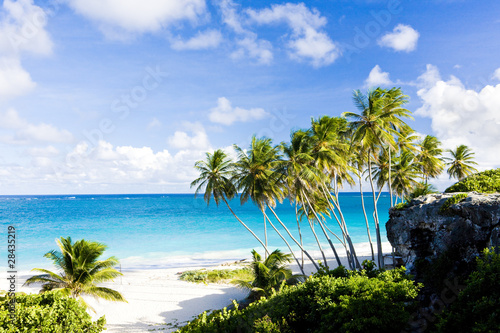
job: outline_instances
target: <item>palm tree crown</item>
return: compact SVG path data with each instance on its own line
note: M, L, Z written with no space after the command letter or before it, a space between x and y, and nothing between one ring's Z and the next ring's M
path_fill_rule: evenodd
M227 198L231 199L236 194L236 190L232 180L234 173L234 168L231 160L223 150L219 149L211 153L206 153L206 160L202 160L195 163L195 168L200 172L200 176L191 183L191 187L198 185L195 192L195 196L205 187L204 199L208 205L212 196L213 196L216 205L219 205L221 199Z
M452 158L445 158L449 167L447 171L451 179L453 177L458 179L459 181L471 174L478 171L471 165L478 165L473 159L474 153L470 148L465 145L460 145L454 150L449 149L446 151L451 154Z
M26 281L25 285L37 283L42 283L42 292L53 290L64 295L75 298L79 297L85 303L80 296L87 295L113 301L126 301L119 292L108 288L97 286L97 284L111 280L123 274L112 268L118 264L117 258L113 257L103 260L98 260L105 250L107 246L97 242L87 241L83 239L78 241L73 244L70 237L62 238L56 241L60 251L53 250L43 255L48 259L52 260L54 264L60 271L58 274L45 269L35 268L32 270L44 273L44 274L33 276Z

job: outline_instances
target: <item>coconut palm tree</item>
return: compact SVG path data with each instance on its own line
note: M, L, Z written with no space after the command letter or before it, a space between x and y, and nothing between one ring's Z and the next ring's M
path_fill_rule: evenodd
M418 184L420 171L419 164L415 162L415 156L411 152L407 151L403 151L401 155L396 158L395 164L393 167L393 188L397 196L402 199L413 191Z
M371 91L366 95L362 94L359 90L355 91L353 97L354 102L360 113L348 112L344 112L342 116L354 119L350 124L353 134L353 141L358 142L364 147L366 147L368 158L368 169L370 184L372 190L374 205L374 216L377 239L378 255L378 266L383 267L382 247L381 242L376 196L372 173L372 166L377 148L386 149L390 151L395 150L396 144L394 138L398 133L394 130L407 125L399 118L404 117L410 118L410 111L401 107L407 102L407 96L403 95L400 88L395 88L388 90L378 88ZM392 205L392 185L389 181L389 189L391 197L391 207ZM388 153L389 165L391 165L391 153ZM388 179L392 179L389 168Z
M420 164L421 173L424 178L426 184L429 178L435 178L440 175L444 168L444 164L440 154L442 154L441 143L436 137L431 135L427 135L419 144L420 149L416 156L417 160Z
M460 145L454 150L448 149L447 152L451 154L451 158L444 158L447 163L445 164L449 166L447 172L451 178L457 178L459 181L478 170L471 165L478 165L473 159L474 153L470 148L465 145Z
M254 250L252 250L252 262L250 266L253 274L253 280L249 281L239 280L233 280L232 282L240 287L251 291L250 298L255 300L263 296L270 296L275 291L279 291L287 283L291 284L296 283L303 279L303 275L292 275L292 271L286 266L291 260L291 255L283 253L278 249L274 251L263 261L261 256Z
M246 152L236 145L233 146L238 154L238 160L235 164L235 171L234 180L237 185L237 189L241 191L240 199L242 204L251 199L261 211L263 215L265 224L265 234L267 231L266 225L268 220L271 226L278 234L286 244L301 270L303 269L287 241L278 230L266 214L266 207L276 207L276 201L282 201L284 194L284 186L280 179L282 175L274 170L279 165L280 155L279 147L272 147L272 139L259 139L254 136L251 142L250 149Z
M206 153L206 160L199 161L195 163L195 167L200 173L200 177L195 180L191 183L191 187L197 186L195 193L195 198L198 193L204 189L204 199L208 206L212 197L213 197L217 207L222 199L228 208L233 215L254 237L263 247L268 254L267 247L253 231L237 216L228 203L227 199L232 199L236 194L236 188L232 181L234 174L234 166L231 160L223 150L219 149L211 153Z
M33 276L26 280L25 285L29 285L37 283L42 283L42 287L41 292L54 291L68 297L79 298L81 302L88 306L81 296L87 295L97 298L102 298L106 300L127 302L119 292L109 288L98 286L99 283L110 281L123 274L112 267L118 266L118 258L112 257L103 260L99 260L106 248L106 245L97 242L87 241L83 239L78 241L73 244L70 237L64 238L62 237L56 241L60 251L53 250L45 254L44 257L49 258L60 271L56 273L46 269L34 268L33 271L37 271L43 274Z

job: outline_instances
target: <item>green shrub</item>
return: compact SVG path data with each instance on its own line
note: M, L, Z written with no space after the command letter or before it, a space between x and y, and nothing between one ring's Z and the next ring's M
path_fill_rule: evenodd
M392 207L392 209L397 210L401 210L407 207L408 206L408 202L401 202L403 203L399 203Z
M440 208L439 212L442 213L447 213L449 209L451 206L460 202L466 198L467 198L468 194L466 193L459 193L447 199L444 203Z
M191 282L215 283L222 282L228 282L234 279L240 279L244 280L252 278L252 274L250 268L244 267L246 268L232 269L208 270L204 269L196 270L191 270L183 272L180 277L181 280Z
M500 168L477 173L470 176L456 183L445 190L445 193L464 192L469 192L473 191L481 193L496 193L500 192Z
M293 286L287 287L280 292L252 303L247 308L240 310L237 305L233 310L225 310L216 311L208 315L203 313L178 331L182 333L259 332L400 332L405 326L408 321L413 301L418 294L419 286L415 285L405 274L404 268L379 273L375 278L370 278L362 271L358 273L353 273L348 277L334 278L327 275L310 277L303 283Z
M458 332L498 332L500 327L500 255L491 250L487 249L483 253L483 257L477 260L477 269L468 278L465 289L460 293L457 300L452 304L448 310L443 313L437 325L439 333Z
M71 298L65 298L52 292L47 292L42 294L16 295L15 300L15 318L10 318L9 303L12 299L7 296L0 297L0 333L26 332L49 333L96 333L104 331L105 320L104 316L93 322L85 307L75 299Z

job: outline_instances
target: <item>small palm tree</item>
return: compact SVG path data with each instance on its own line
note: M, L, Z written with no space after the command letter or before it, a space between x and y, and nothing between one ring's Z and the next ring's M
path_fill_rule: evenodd
M112 267L118 265L118 259L113 257L103 260L98 260L105 250L107 246L97 242L87 241L83 239L78 241L73 244L70 237L62 238L56 241L60 251L53 250L43 255L48 259L52 260L54 264L60 270L59 274L45 269L35 268L32 270L44 273L42 274L30 277L24 284L29 285L36 283L42 283L42 287L41 292L54 291L66 296L74 298L79 298L84 304L88 306L81 296L86 295L113 301L120 301L127 302L119 292L109 288L96 285L103 282L111 281L122 274Z
M254 279L252 281L234 280L232 282L240 287L251 291L249 298L254 300L259 298L262 296L270 296L273 292L281 290L285 284L293 284L299 282L305 276L301 275L292 275L292 271L286 265L291 262L291 255L283 253L278 249L274 251L263 261L261 256L254 250L252 250L252 259L251 268Z
M446 151L451 154L452 158L444 158L447 163L445 164L449 166L447 172L451 178L456 178L460 181L467 176L478 171L471 165L478 165L473 159L474 153L470 148L465 145L460 145L454 150L449 149Z

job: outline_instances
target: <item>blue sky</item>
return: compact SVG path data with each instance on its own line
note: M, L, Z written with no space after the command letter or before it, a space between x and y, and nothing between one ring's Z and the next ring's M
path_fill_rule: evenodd
M410 1L344 0L299 2L174 0L79 0L37 1L3 1L0 15L0 194L129 193L190 192L189 183L197 176L192 166L207 151L218 148L230 149L232 143L247 147L251 135L267 136L278 142L289 139L290 129L307 127L311 118L322 115L339 116L342 112L355 110L351 98L353 89L399 86L411 98L407 108L415 113L411 126L420 133L437 135L448 149L464 143L473 148L482 169L499 167L500 129L500 1ZM441 189L451 182L444 175L434 183Z

